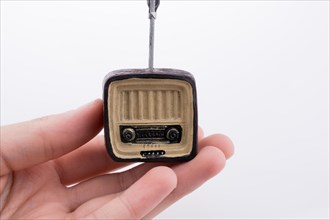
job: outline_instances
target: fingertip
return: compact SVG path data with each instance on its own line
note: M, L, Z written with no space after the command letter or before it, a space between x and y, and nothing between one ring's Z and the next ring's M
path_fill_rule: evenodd
M72 114L67 115L70 117L78 117L82 115L82 114L86 115L84 117L86 121L91 120L92 120L98 125L103 124L103 100L99 99L96 99L92 101L84 105L83 105L72 111L68 111Z
M204 132L202 128L199 126L198 129L198 141L201 141L202 140L204 136Z
M221 150L216 147L212 146L205 146L200 153L201 158L202 157L206 157L208 162L204 170L207 177L205 178L209 179L213 177L219 173L225 166L226 162L226 158L224 154Z
M96 107L97 108L101 108L102 110L103 104L103 100L99 98L97 99L95 99L92 103L92 105Z
M98 132L91 137L94 137L101 129L103 125L103 100L99 99L96 99L74 110L69 112L69 114L64 114L64 115L67 119L67 121L72 120L76 121L75 125L76 129L83 128L89 131L96 131ZM86 124L90 124L87 128Z
M150 170L147 174L153 176L154 182L157 182L155 183L162 186L166 189L163 190L171 192L172 190L176 188L177 184L177 177L175 173L171 168L164 166L159 166Z
M77 109L79 112L80 110L80 114L76 114L76 117L80 117L81 118L84 113L84 115L85 121L89 121L89 123L94 124L96 128L100 129L101 126L102 128L103 122L103 100L99 99L95 99L95 100Z
M223 134L214 134L205 138L199 142L199 147L202 148L206 146L213 146L221 150L227 159L228 159L233 156L234 152L234 145L231 139L227 136Z
M76 110L79 110L87 108L91 108L91 107L95 108L99 108L103 106L103 100L98 98L85 104L77 108Z

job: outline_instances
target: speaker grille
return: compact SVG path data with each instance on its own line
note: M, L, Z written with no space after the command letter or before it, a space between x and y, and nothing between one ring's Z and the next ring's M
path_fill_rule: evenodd
M120 120L125 122L129 121L150 120L160 121L165 120L180 120L182 117L182 111L179 110L182 108L181 92L178 90L122 90L120 93Z

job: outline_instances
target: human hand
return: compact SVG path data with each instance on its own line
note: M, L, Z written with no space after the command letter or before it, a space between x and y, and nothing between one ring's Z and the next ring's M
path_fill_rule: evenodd
M1 128L0 185L0 203L1 219L127 219L152 218L184 196L191 192L222 170L226 160L234 153L233 144L226 136L218 134L203 138L203 133L200 128L199 133L198 155L191 161L177 164L169 163L145 163L120 173L108 173L119 168L126 167L129 163L118 163L111 160L106 152L103 136L96 136L102 128L102 100L97 100L78 109L62 114L50 116Z

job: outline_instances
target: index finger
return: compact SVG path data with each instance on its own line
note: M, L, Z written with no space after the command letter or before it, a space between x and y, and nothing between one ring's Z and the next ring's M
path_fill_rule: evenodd
M0 176L4 175L10 172L26 168L61 156L79 147L97 135L102 128L102 100L96 100L78 109L61 114L50 116L26 122L5 126L1 128L1 138L0 142L1 146L0 165Z

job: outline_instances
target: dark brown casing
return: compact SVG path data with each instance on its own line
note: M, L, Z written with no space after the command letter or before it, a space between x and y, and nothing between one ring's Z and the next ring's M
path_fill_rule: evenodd
M104 102L104 128L106 147L109 154L115 161L121 161L144 162L148 161L157 162L167 162L188 161L196 156L198 127L197 114L197 98L195 81L193 75L185 71L174 69L125 69L111 72L105 77L103 94Z

